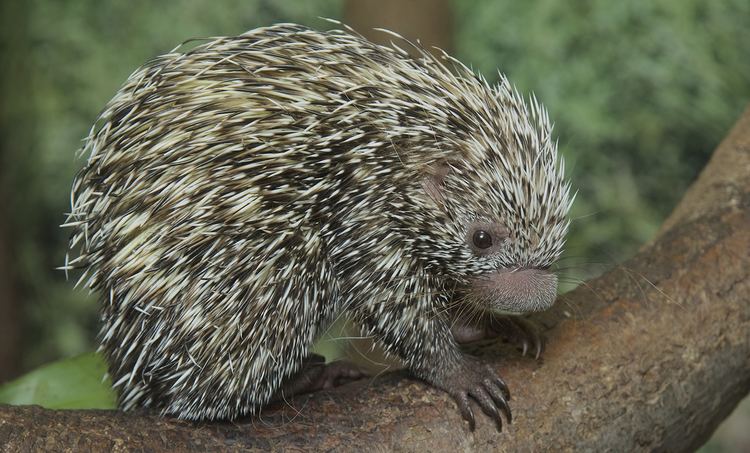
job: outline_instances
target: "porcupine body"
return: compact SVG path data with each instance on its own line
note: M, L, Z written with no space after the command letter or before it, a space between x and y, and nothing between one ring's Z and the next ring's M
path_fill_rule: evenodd
M188 51L164 54L135 71L101 114L83 148L89 159L75 180L69 222L74 228L70 249L78 253L65 267L85 269L80 280L100 294L103 325L99 337L122 408L151 407L187 419L231 418L256 412L301 372L314 340L335 316L346 311L389 352L399 356L415 375L454 395L464 416L472 421L469 396L491 415L507 409L507 388L493 372L459 351L451 332L451 307L518 313L541 310L554 302L557 278L546 269L561 253L568 224L566 216L571 202L546 112L533 100L527 105L504 77L494 87L449 57L437 58L424 51L414 60L398 47L378 46L349 31L319 32L295 25L282 24L204 43Z

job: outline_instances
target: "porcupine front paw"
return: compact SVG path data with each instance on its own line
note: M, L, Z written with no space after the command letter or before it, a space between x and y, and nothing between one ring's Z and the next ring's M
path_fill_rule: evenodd
M464 344L487 339L501 338L519 345L522 349L522 355L526 355L528 351L533 351L535 359L539 358L544 349L544 339L534 325L523 318L515 316L488 315L476 323L470 324L460 319L451 329L454 338L460 344Z
M522 349L522 355L525 356L530 350L533 354L535 359L539 359L544 350L545 341L538 328L532 323L521 317L515 316L492 316L489 325L489 330L502 338L519 345Z
M476 428L475 417L470 402L470 397L481 407L482 411L495 421L498 431L502 431L503 422L501 413L505 415L508 423L512 422L511 410L509 406L510 394L507 386L504 382L489 366L470 356L465 356L460 367L446 377L437 385L449 393L455 399L462 417L469 422L471 432Z

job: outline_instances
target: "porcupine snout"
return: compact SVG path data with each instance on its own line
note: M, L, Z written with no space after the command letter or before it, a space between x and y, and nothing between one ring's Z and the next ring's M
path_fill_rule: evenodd
M490 264L469 278L468 283L469 299L484 309L502 314L519 314L546 310L555 302L557 290L557 276L548 269L553 260L546 253L539 253L539 247L544 245L539 239L545 237L532 228L529 233L518 233L519 228L507 227L508 223L479 218L470 223L466 231L466 240L477 262ZM554 256L558 253L554 251L550 255Z
M500 313L516 314L541 311L545 310L552 306L556 298L557 288L557 276L553 273L537 268L518 268L516 269L501 269L491 273L475 279L472 283L472 290L479 300L484 302L490 310Z

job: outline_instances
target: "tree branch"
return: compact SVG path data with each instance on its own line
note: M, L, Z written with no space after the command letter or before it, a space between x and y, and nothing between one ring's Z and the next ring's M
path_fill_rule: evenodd
M750 389L750 172L750 112L748 108L652 243L646 245L636 257L561 297L555 308L535 318L547 328L548 348L542 361L520 357L518 352L500 344L485 349L485 359L499 368L513 394L514 422L500 435L488 419L479 418L477 431L471 434L448 396L400 373L353 383L328 392L318 392L266 410L262 418L230 423L192 423L158 417L150 413L125 413L114 411L55 411L34 407L0 407L0 445L3 451L57 450L64 448L102 450L199 451L250 448L296 450L457 449L554 450L687 450L700 446Z

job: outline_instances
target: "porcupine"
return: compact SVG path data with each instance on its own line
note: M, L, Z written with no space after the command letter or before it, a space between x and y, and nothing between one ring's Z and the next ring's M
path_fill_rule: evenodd
M572 199L546 111L533 97L527 102L501 73L495 86L445 53L436 56L414 43L414 58L396 44L381 47L348 29L320 32L292 24L280 24L161 55L135 71L101 113L81 151L89 159L74 181L68 225L74 227L65 269L83 269L79 282L100 293L102 325L100 339L121 408L152 407L184 419L214 419L253 415L282 392L308 390L324 368L309 350L315 339L338 314L347 313L385 350L399 357L414 375L452 395L473 430L472 399L502 427L501 412L510 420L508 388L493 370L460 350L453 335L457 313L525 313L547 309L555 300L557 281L549 267L561 254L569 222L566 218ZM489 330L481 325L468 328L472 338L484 336ZM355 377L357 373L343 367L337 374Z

